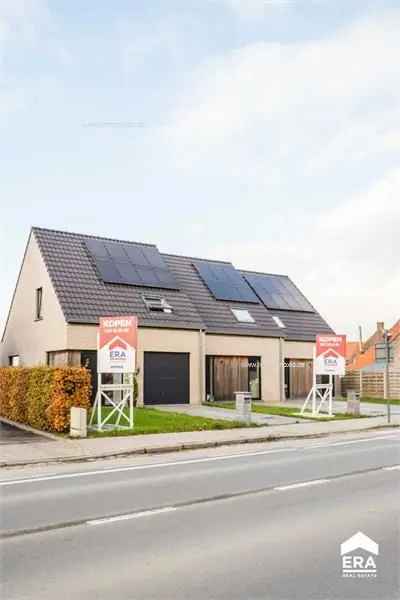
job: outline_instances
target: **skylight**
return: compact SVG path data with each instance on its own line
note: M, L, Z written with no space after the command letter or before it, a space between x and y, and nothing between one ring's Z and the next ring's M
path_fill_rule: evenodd
M169 314L173 312L173 308L163 297L152 295L143 295L143 299L147 307L150 312L163 312Z
M255 323L254 319L248 310L244 309L240 309L232 308L231 310L238 322L245 323Z
M279 328L284 328L286 327L282 320L278 316L274 315L272 317L274 321Z

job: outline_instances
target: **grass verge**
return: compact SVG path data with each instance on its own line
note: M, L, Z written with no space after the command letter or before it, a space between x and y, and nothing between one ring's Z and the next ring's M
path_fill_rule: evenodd
M361 397L361 402L371 403L378 404L386 404L388 400L381 398L363 397L362 399ZM400 399L391 399L390 401L390 405L399 406L400 406Z
M361 402L377 404L385 404L386 406L387 400L383 398L367 397L362 397L360 400ZM400 399L390 399L390 405L396 406L400 406ZM343 401L347 401L347 397L339 396L335 399Z
M299 416L300 407L270 406L253 403L252 406L252 412L270 415L286 416L295 418L320 421L344 420L356 418L362 418L366 415L361 415L360 417L356 417L342 413L335 413L332 418L327 417L322 419L313 417L312 418L311 413L305 412L304 416ZM235 409L235 402L220 402L204 403L208 406L210 406L228 409Z
M106 430L101 432L90 430L88 433L89 437L103 437L127 435L133 435L180 432L216 430L233 429L245 427L246 425L239 421L231 421L220 419L212 419L188 415L180 413L161 411L156 409L146 408L136 408L134 412L135 425L134 429L122 430ZM102 415L103 419L110 413L111 408L104 406ZM114 424L117 417L117 413L114 414L108 423ZM120 424L127 424L122 419ZM124 413L128 415L127 409Z

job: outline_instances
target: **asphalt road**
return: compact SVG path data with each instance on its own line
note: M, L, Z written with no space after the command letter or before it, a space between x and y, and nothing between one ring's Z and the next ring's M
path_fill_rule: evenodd
M400 595L399 569L400 549L399 501L400 497L400 470L392 467L400 466L400 438L398 433L389 432L371 435L252 446L239 450L230 448L160 457L146 457L98 464L8 472L1 476L0 487L2 515L1 531L2 598L6 600L91 598L146 599L365 599L398 599ZM360 530L380 545L376 578L343 578L341 571L340 544Z

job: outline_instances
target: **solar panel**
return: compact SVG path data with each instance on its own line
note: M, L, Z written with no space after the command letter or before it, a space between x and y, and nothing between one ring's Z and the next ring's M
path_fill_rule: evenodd
M205 261L197 261L193 263L202 279L214 297L219 300L258 303L257 297L238 271L229 263L217 263Z
M313 307L303 295L296 287L288 277L276 275L256 274L245 274L244 277L266 307L270 309L309 312L315 312Z
M165 263L158 250L155 246L144 246L119 242L112 242L90 239L85 241L86 247L94 261L99 275L105 283L109 283L153 287L165 289L179 289L177 282Z

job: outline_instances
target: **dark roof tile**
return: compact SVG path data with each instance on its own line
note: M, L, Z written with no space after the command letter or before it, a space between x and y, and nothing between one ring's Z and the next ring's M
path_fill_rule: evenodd
M33 228L34 233L67 322L76 323L98 323L100 316L116 314L137 314L140 326L188 329L204 329L212 333L218 333L272 337L285 337L290 340L313 341L317 333L325 333L333 331L318 313L307 313L295 311L270 311L260 302L259 304L239 302L216 301L192 263L198 259L162 253L163 258L177 279L180 290L162 290L146 287L106 284L99 279L93 262L86 249L84 241L96 237L81 234L77 234L39 228ZM141 296L146 293L160 293L173 307L173 313L149 313ZM231 308L246 308L255 320L254 324L239 323L233 315ZM273 320L272 315L278 315L286 325L286 329L280 329ZM247 274L251 271L240 271ZM95 238L103 240L110 238Z

